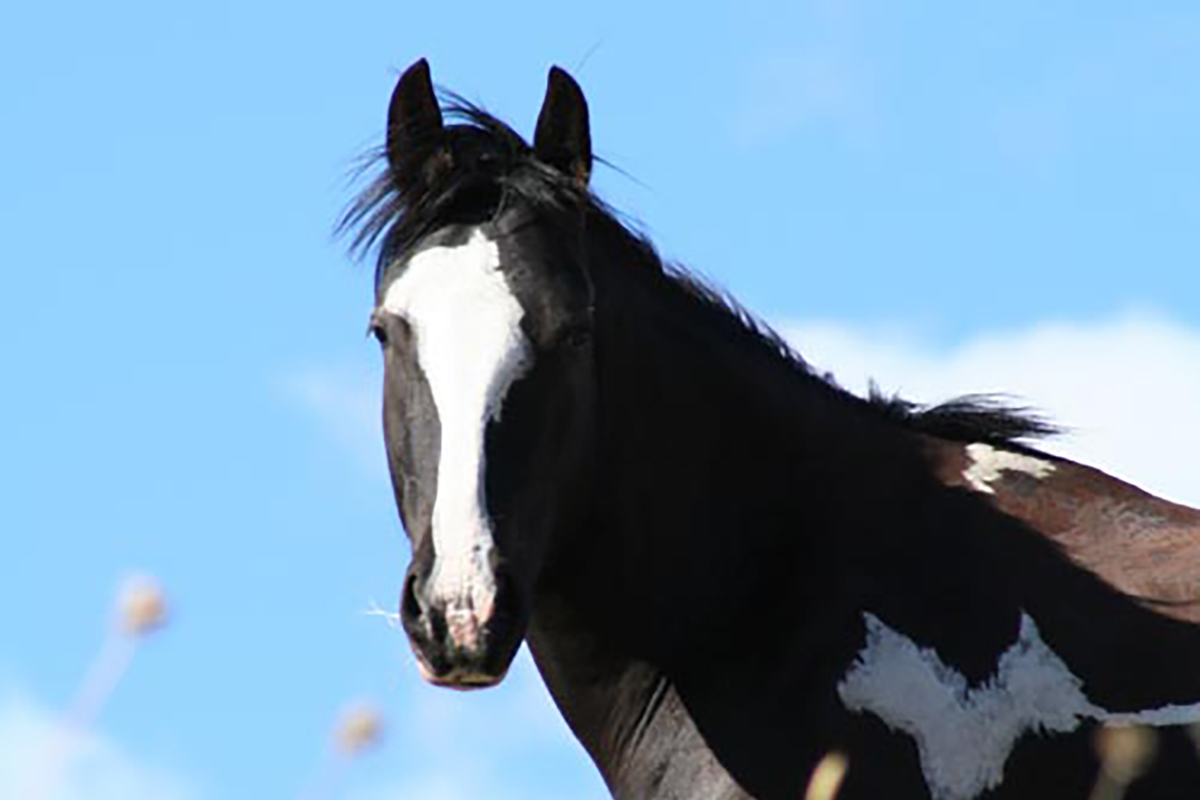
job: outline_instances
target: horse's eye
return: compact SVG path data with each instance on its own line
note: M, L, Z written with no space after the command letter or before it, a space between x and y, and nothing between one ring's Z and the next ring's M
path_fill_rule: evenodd
M387 333L385 329L381 324L374 320L373 319L368 328L368 332L383 346L387 346Z

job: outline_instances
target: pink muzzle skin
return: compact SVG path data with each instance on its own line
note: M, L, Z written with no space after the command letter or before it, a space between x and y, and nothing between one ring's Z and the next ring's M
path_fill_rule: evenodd
M450 651L465 655L477 655L480 648L486 645L485 630L495 611L494 600L489 599L486 605L477 612L469 598L456 602L452 602L444 614L446 625L446 639L444 643ZM485 674L468 666L455 667L442 674L437 674L424 654L414 645L412 649L416 657L420 674L425 681L436 686L466 690L491 686L501 682L508 669L498 675Z
M481 643L483 627L486 623L486 619L481 621L473 609L468 606L449 609L445 614L449 643L454 648L466 651L474 651L478 649Z

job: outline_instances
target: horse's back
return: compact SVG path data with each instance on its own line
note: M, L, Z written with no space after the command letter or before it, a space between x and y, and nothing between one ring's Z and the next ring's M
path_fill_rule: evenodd
M938 475L944 484L973 491L990 500L999 510L1026 523L1028 527L1056 542L1074 561L1125 594L1149 602L1156 611L1200 624L1200 510L1165 500L1099 470L1069 460L1004 450L986 445L967 445L931 439L928 446Z

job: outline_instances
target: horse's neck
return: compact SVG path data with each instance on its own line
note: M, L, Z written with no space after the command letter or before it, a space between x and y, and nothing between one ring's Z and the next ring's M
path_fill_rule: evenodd
M609 294L596 344L600 394L595 523L597 530L588 562L607 562L604 590L625 614L663 613L668 619L648 621L656 646L663 639L712 641L715 634L767 625L800 586L819 582L832 540L825 532L846 529L845 516L892 496L924 466L904 443L906 433L867 412L861 404L779 355L768 342L759 341L728 314L673 287L667 292L654 276L628 281L628 287L598 286Z
M620 652L587 627L564 599L551 593L540 596L526 637L540 672L568 724L593 759L615 799L656 797L666 800L740 800L746 796L706 744L673 684L659 668Z
M700 328L680 308L627 306L597 334L601 394L597 494L590 520L572 535L573 550L556 563L557 580L539 590L529 634L530 647L556 702L618 797L745 798L738 782L768 780L755 772L758 752L775 746L770 737L794 724L795 693L810 685L828 688L828 675L811 682L811 651L830 652L854 609L855 583L834 586L822 556L839 502L828 489L852 487L857 455L849 453L840 429L861 424L830 388L771 353L767 345L731 352L724 335ZM799 776L806 767L801 749L788 756ZM647 300L632 294L623 299L633 305ZM874 446L890 448L886 434Z
M710 639L721 645L666 665L633 650L635 646L614 630L611 621L597 622L573 591L543 588L536 599L527 637L534 659L564 717L597 766L617 800L654 797L663 800L746 800L752 797L796 797L819 759L834 745L843 711L833 692L843 666L852 660L855 646L844 637L856 620L836 610L848 605L829 595L820 615L806 619L801 610L779 616L790 626L775 632L777 641L768 644L754 631L733 639L714 634ZM617 620L635 627L637 620Z

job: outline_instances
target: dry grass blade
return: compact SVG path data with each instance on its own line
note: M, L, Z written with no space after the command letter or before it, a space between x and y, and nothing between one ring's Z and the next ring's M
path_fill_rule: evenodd
M1096 731L1094 745L1100 761L1100 770L1089 800L1120 800L1131 783L1143 774L1152 762L1157 751L1157 736L1155 732L1143 726L1103 726Z
M848 760L844 754L834 751L825 755L814 769L805 794L805 800L835 800L845 777L848 767Z

